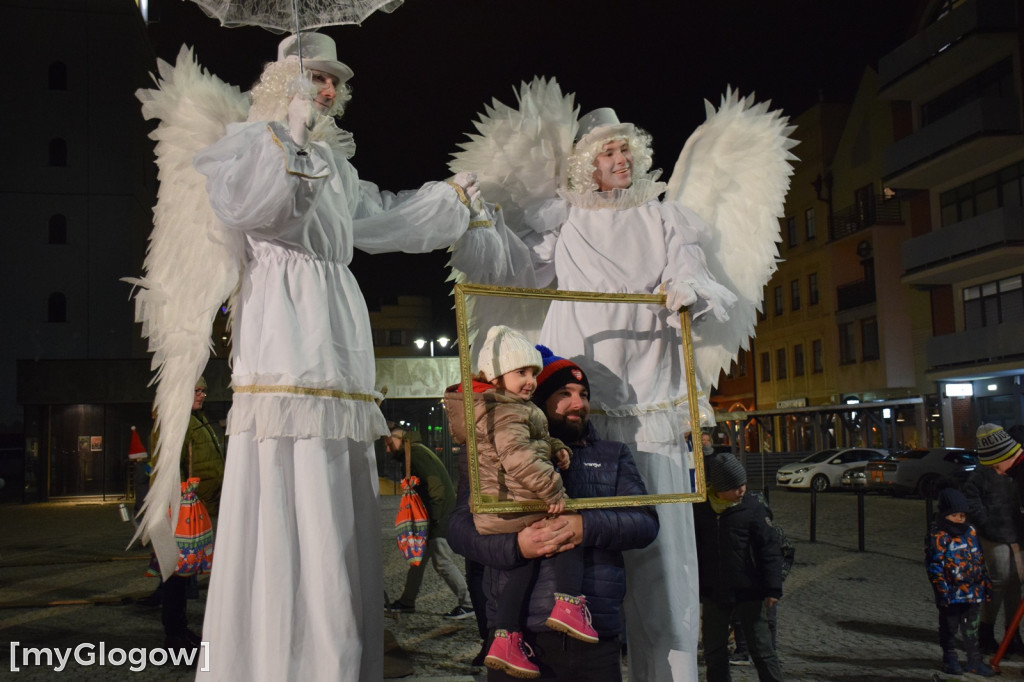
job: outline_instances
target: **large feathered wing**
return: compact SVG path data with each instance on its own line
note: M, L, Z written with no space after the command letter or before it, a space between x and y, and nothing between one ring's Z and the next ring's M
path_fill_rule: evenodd
M572 93L563 94L556 80L536 76L530 83L522 82L516 94L519 107L514 108L494 99L474 123L476 133L468 133L469 140L459 145L449 165L453 173L467 171L475 173L483 196L489 201L500 205L505 212L505 222L516 231L521 231L523 209L536 201L556 196L557 189L565 186L567 171L566 162L577 128L578 111Z
M135 293L135 314L151 352L156 385L154 412L159 436L153 455L158 458L143 510L143 521L136 536L151 539L165 579L173 573L179 553L174 538L180 500L180 453L187 433L195 384L206 365L212 349L211 332L215 315L237 288L245 256L243 237L224 228L213 214L205 188L205 178L192 167L195 154L223 137L227 123L246 120L248 97L209 73L197 63L191 49L183 46L174 66L159 60L155 88L137 90L144 118L160 120L153 134L160 185L142 278L125 279L138 287Z
M522 240L537 236L525 225L524 212L542 201L556 197L558 189L565 187L567 175L566 163L578 126L578 112L572 93L563 94L555 79L536 77L530 83L522 82L516 93L518 107L508 106L495 98L474 123L475 130L454 154L449 166L453 174L462 171L474 172L487 206L471 223L470 230L486 230L466 237L474 246L471 254L460 254L461 242L453 246L451 281L536 288L529 253ZM536 337L544 318L547 306L534 301L489 298L485 303L469 298L466 307L471 343L477 331L486 329L495 324L507 324Z
M712 226L712 239L704 248L710 270L717 280L736 294L739 300L729 313L729 320L721 322L706 314L694 327L695 369L702 386L716 386L721 369L727 369L741 348L748 349L748 338L754 335L757 312L761 307L764 287L777 268L780 219L793 170L790 161L797 158L789 151L798 142L788 136L795 130L779 110L769 110L770 102L755 103L753 95L743 98L734 90L728 88L718 109L706 101L707 119L688 139L677 161L666 191L666 199L677 201L691 209Z

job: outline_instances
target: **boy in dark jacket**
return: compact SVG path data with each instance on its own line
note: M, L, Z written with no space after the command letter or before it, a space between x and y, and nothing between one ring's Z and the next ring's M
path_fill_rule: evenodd
M981 465L969 477L962 490L970 505L968 517L978 534L992 586L992 600L982 605L979 628L979 643L983 654L994 654L999 644L994 631L998 615L1002 610L1004 623L1011 621L1022 596L1021 574L1022 560L1020 545L1024 537L1021 527L1021 501L1016 483L1008 473L1021 458L1022 446L1011 438L1003 428L994 424L983 424L977 430L977 452ZM1010 652L1024 653L1024 646L1018 633L1013 633Z
M976 531L967 521L968 501L961 492L953 488L946 488L939 493L937 519L931 524L925 547L927 573L932 584L939 613L939 638L943 653L942 672L959 675L965 672L958 659L955 639L958 632L962 634L967 660L966 672L988 677L997 674L982 660L978 637L978 628L981 604L988 602L991 586Z
M770 524L767 509L755 496L746 494L746 473L741 463L730 453L722 453L710 459L707 469L708 500L693 507L702 610L702 637L708 682L728 682L731 678L728 654L728 638L731 620L735 614L742 623L750 653L761 681L783 680L781 667L774 648L766 618L766 610L774 605L782 595L782 555L777 536Z

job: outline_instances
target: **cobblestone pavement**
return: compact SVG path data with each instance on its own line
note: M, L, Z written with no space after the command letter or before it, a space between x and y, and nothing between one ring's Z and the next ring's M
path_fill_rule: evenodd
M811 495L788 491L772 491L771 502L777 519L797 547L796 564L787 582L779 613L779 650L787 680L816 681L934 680L938 671L937 614L923 567L924 501L876 496L865 497L865 552L857 551L857 496L845 493L817 495L816 542L810 542ZM131 663L84 666L72 662L62 674L43 667L23 666L12 672L11 650L19 664L21 647L74 647L90 643L97 658L101 641L106 651L162 645L159 610L133 603L150 592L156 580L143 577L149 553L143 550L124 551L132 526L120 521L115 503L0 505L0 679L31 680L71 679L88 681L119 679L165 682L194 679L189 668L148 664L139 673L128 670ZM436 682L484 680L483 670L469 665L479 646L474 619L450 622L441 616L455 606L454 597L430 567L414 614L386 620L389 671L412 671L407 679ZM393 599L400 593L406 570L394 544L391 527L398 498L383 498L381 535L387 592ZM201 590L199 599L189 601L189 617L194 629L200 629L206 592ZM1021 679L1024 660L1011 658L1002 662L1002 678ZM732 679L742 682L757 680L754 668L734 666Z

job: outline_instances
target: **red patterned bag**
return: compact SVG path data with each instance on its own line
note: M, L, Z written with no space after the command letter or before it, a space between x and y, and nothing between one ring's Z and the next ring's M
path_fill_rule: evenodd
M418 477L411 475L411 445L407 438L405 441L406 477L402 479L401 486L403 491L395 523L398 548L410 565L418 566L422 560L425 551L428 533L429 519L425 506L414 487L420 483Z

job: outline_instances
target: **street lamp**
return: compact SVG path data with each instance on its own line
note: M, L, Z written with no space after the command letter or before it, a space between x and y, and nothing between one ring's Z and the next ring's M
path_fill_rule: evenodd
M435 353L434 348L435 342L442 349L447 347L451 340L449 337L441 336L437 338L428 340L421 338L414 339L414 343L418 349L422 349L429 344L430 356L434 357Z

